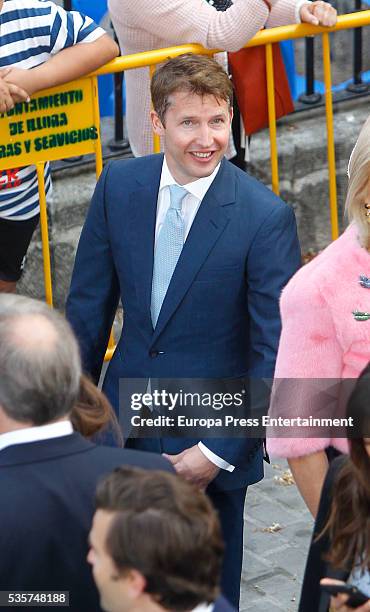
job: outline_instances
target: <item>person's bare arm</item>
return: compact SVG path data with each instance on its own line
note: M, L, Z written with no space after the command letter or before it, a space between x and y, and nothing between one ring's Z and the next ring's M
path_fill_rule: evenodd
M13 85L20 87L26 91L31 95L40 90L62 84L71 81L91 72L110 61L119 54L119 47L106 33L93 42L85 43L80 43L62 50L53 56L43 64L34 68L27 70L16 68L12 68L6 76L5 81Z
M297 486L307 506L314 518L316 518L323 484L328 468L328 460L325 451L320 451L308 455L287 459Z

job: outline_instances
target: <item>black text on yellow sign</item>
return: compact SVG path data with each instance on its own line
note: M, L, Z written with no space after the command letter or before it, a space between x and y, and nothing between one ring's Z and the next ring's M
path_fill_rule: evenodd
M96 83L94 78L85 78L71 84L37 93L29 102L19 103L9 112L0 116L0 169L10 168L15 166L19 167L31 164L85 154L94 152L99 138L99 119L96 115Z

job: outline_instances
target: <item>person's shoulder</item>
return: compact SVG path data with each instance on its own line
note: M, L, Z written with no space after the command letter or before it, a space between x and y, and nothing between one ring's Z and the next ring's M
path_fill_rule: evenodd
M4 6L8 5L7 8L12 9L25 10L29 11L35 10L39 11L39 15L48 13L52 9L61 8L57 7L56 3L51 0L7 0Z
M139 181L144 183L148 181L149 176L158 174L160 177L163 161L163 154L154 154L141 157L114 160L107 163L104 169L104 177L107 182L112 181L114 182L119 181L116 186L121 187L123 180L126 184Z
M126 173L136 172L140 172L144 171L148 168L162 168L163 160L163 154L153 154L149 155L140 157L135 157L123 159L119 159L107 162L107 166L110 171L120 172L122 171Z
M109 447L96 445L93 450L95 456L101 460L112 465L112 470L114 466L124 465L128 465L145 469L154 470L159 470L171 472L175 472L170 462L158 454L130 449Z
M253 207L255 212L264 215L271 213L273 211L281 211L291 213L291 207L259 180L229 162L225 162L229 165L229 170L233 173L237 182L237 196L239 200L247 206L249 210Z

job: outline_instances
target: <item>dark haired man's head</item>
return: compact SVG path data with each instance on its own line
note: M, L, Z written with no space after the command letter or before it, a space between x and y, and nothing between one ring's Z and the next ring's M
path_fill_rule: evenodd
M6 423L15 422L22 426L43 425L57 420L69 414L78 396L80 387L81 367L78 346L70 327L63 317L43 303L29 298L12 294L0 294L0 417L0 431L7 428Z
M183 185L212 174L225 153L229 142L232 116L232 85L228 76L218 62L211 57L200 55L181 55L168 61L155 72L151 84L151 94L154 109L151 114L153 129L156 134L163 138L166 158L170 171L177 182Z
M214 601L218 597L223 546L218 518L207 497L193 486L172 474L152 471L147 472L138 468L118 468L99 485L96 497L97 508L90 536L91 547L88 558L92 566L95 580L100 592L102 608L108 612L157 612L164 611L179 612L191 610L201 603Z

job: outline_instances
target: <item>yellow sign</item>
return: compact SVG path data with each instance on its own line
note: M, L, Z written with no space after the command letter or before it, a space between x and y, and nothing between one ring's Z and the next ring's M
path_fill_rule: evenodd
M98 98L96 77L87 77L62 86L42 91L34 95L29 103L24 102L16 104L12 110L5 114L0 115L0 171L11 168L18 168L36 163L49 161L96 152L100 144Z

